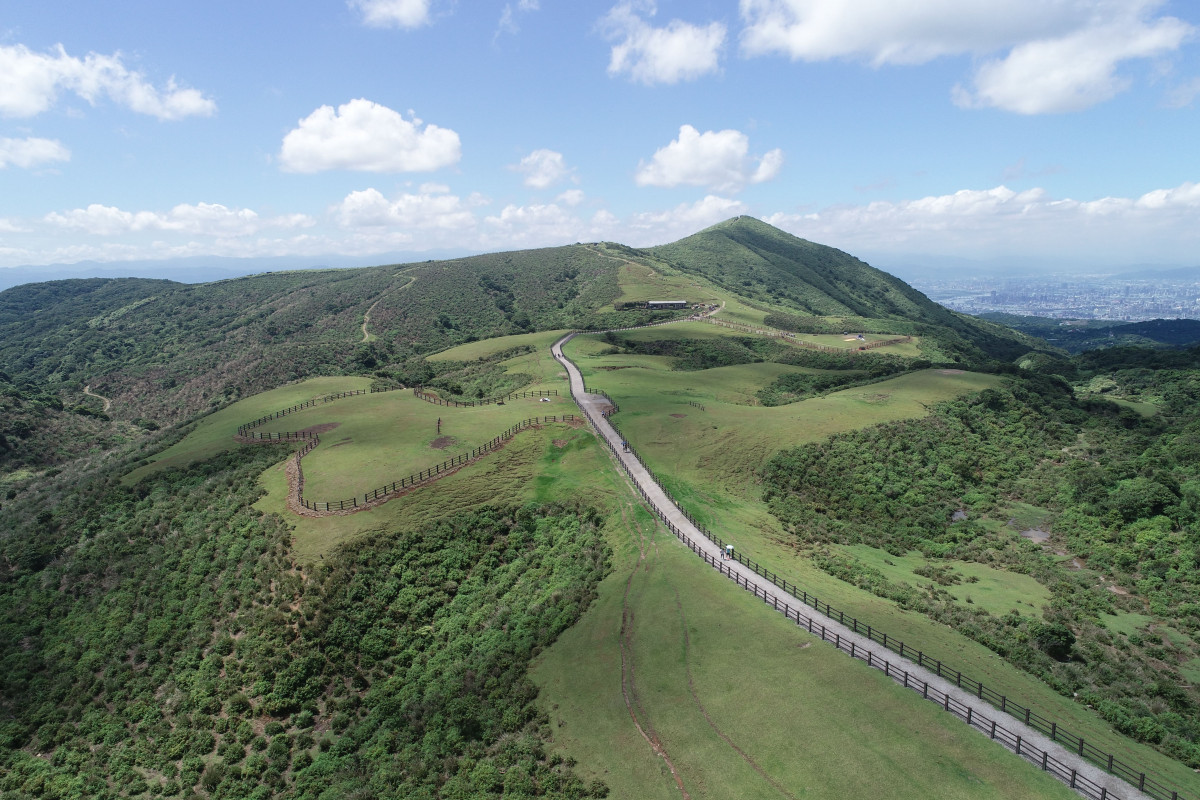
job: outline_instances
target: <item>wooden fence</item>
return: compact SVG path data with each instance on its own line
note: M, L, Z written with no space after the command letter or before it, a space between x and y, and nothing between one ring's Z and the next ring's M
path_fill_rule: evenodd
M900 640L833 607L750 559L743 553L735 551L734 559L806 605L905 658L916 660L918 664L1022 722L1157 800L1190 800L1175 788L1087 742L1051 720L1016 702ZM923 697L937 702L978 730L985 732L1020 756L1038 765L1090 799L1105 800L1117 797L1042 750L1033 746L995 721L984 717L923 681L913 679L907 671L885 660L875 659L869 651L859 651L853 642L843 643L839 634L827 632L823 624L804 614L728 568L718 559L714 559L677 527L634 480L639 492L668 529L708 563L813 633L851 655L884 672L906 688L921 691ZM662 492L705 537L724 551L726 542L708 530L682 507L624 436L614 420L605 420L625 443L625 448L639 463ZM621 465L628 471L616 446L601 436ZM599 431L601 423L580 405L592 425Z
M574 422L577 418L572 414L529 418L512 426L500 435L467 453L460 454L439 464L383 486L365 492L360 503L359 496L344 500L322 501L309 501L303 497L304 481L302 459L321 442L318 433L302 431L261 433L253 429L269 422L305 409L343 398L396 389L371 389L342 392L307 401L262 417L238 427L236 437L253 442L305 441L304 445L294 454L298 481L297 495L300 502L305 508L316 511L335 511L359 508L388 495L408 488L455 469L487 452L495 449L521 431L541 424L561 422ZM537 397L558 396L557 390L515 392L502 398ZM453 403L431 395L442 405ZM474 403L480 406L497 400L493 399ZM413 388L417 396L426 399L419 389ZM457 403L458 407L470 407L472 403Z
M350 510L366 506L371 502L427 481L440 475L454 470L486 453L496 449L520 432L542 424L563 422L570 423L576 420L575 414L528 418L515 424L498 436L468 452L462 453L437 465L410 475L386 485L367 491L361 497L330 501L310 501L303 498L303 475L301 470L299 477L299 500L304 507L316 511L335 511ZM296 455L297 469L301 469L300 459L320 442L314 435L313 440Z
M502 404L505 400L533 397L539 398L544 397L558 397L558 390L543 390L516 392L495 398L482 399L471 401L459 401L443 399L435 393L426 391L423 387L414 387L413 392L419 399L438 405L449 407L478 407L493 404Z

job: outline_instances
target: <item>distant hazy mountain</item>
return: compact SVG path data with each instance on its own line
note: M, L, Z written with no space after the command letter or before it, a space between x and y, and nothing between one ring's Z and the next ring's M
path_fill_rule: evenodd
M383 264L411 263L417 260L455 258L464 254L456 251L438 251L426 253L396 253L367 256L326 256L318 258L294 256L243 258L198 256L189 258L108 262L86 261L69 264L0 268L0 290L29 283L84 278L140 278L163 279L189 284L204 283L241 276L288 270L367 267Z

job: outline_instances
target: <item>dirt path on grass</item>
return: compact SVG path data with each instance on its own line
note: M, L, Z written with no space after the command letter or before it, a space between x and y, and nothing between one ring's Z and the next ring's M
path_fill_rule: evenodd
M92 392L90 384L84 387L83 392L86 396L93 397L102 400L103 404L102 414L103 413L107 414L111 408L112 400L99 394Z
M639 556L626 580L622 601L622 619L618 637L621 663L621 694L630 717L636 729L657 756L663 759L684 799L690 800L690 796L675 766L653 726L648 713L642 703L637 689L634 653L634 615L630 600L635 577L639 571L648 571L650 566L647 557L646 536L641 524L634 519L631 524L638 532ZM629 528L630 521L622 505L621 512L623 520ZM657 558L657 547L655 543L653 553Z
M725 560L719 546L688 520L632 452L623 452L622 438L599 410L610 402L603 396L586 393L581 372L563 353L562 347L578 334L571 333L552 344L552 355L567 371L573 398L614 457L638 488L649 507L698 554L722 573L801 624L807 621L810 631L820 629L823 641L834 641L838 649L875 667L887 670L888 675L908 688L921 691L926 698L944 698L946 707L968 709L969 726L982 733L990 727L992 739L1014 749L1005 736L997 736L998 730L1015 737L1015 751L1025 759L1045 768L1042 754L1063 766L1063 773L1054 775L1067 782L1067 774L1078 791L1082 786L1095 787L1090 796L1126 800L1150 800L1148 796L1130 784L1095 765L1020 720L1006 714L928 668L899 655L874 640L809 607L804 601L779 589L736 560Z
M368 331L368 326L372 313L379 304L386 296L392 292L407 289L417 280L415 276L409 276L409 281L403 286L391 288L384 291L367 310L364 314L363 321L361 327L363 337L359 343L367 343L373 339L372 335Z
M798 800L798 798L770 776L756 761L730 738L714 721L697 693L691 667L690 650L690 636L688 632L687 623L678 589L675 588L675 598L684 638L684 658L689 692L711 729L772 787L789 800Z

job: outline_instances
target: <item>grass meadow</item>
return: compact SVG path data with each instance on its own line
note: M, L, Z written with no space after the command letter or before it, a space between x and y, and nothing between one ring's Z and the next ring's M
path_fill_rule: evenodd
M582 500L604 510L614 567L583 619L540 656L533 674L558 752L577 760L583 776L605 780L613 797L677 798L680 791L666 765L633 723L630 707L646 734L660 743L691 798L837 798L867 794L899 798L1068 798L1068 789L878 673L833 651L715 573L656 525L589 429L559 424L521 433L503 447L448 476L364 512L303 518L288 512L284 462L259 476L265 493L255 507L291 522L295 557L303 565L318 562L338 544L370 532L407 530L484 504ZM591 386L607 390L622 407L615 421L688 509L751 556L828 602L1054 718L1104 748L1185 784L1193 776L1179 764L1108 731L1095 717L955 632L820 572L799 553L759 499L754 473L776 449L879 422L922 415L936 401L994 385L994 376L927 370L777 408L750 406L755 391L792 366L750 364L696 372L673 372L663 357L600 355L609 345L585 335L568 346ZM265 429L289 430L337 422L306 461L306 493L356 494L463 451L525 417L576 412L548 346L558 335L549 333L472 343L440 355L455 360L485 357L521 343L540 349L502 363L511 371L528 373L564 394L551 404L526 401L468 410L432 406L403 391L349 398L292 415ZM312 397L367 385L367 379L323 378L257 395L202 420L188 438L163 453L158 464L183 463L234 445L236 425ZM1017 594L1040 599L1037 589L977 565L953 565L980 582L962 585L983 608L1001 607ZM697 322L671 326L676 335L730 335ZM443 451L431 447L437 416L455 443ZM909 572L920 564L892 557L896 571Z
M595 336L574 338L566 350L580 367L590 387L606 390L621 407L613 419L679 501L709 528L763 564L845 612L913 645L1045 715L1128 762L1141 764L1185 786L1195 778L1185 766L1116 733L1090 711L1006 663L988 649L923 616L909 612L820 571L805 558L762 501L755 475L772 453L781 448L822 439L834 433L899 419L924 417L935 403L999 384L998 376L938 369L924 370L780 407L766 408L741 404L770 379L745 368L768 366L759 364L691 372L670 372L668 360L602 354L609 346ZM1035 603L1045 598L1045 588L1027 585L1028 577L970 565L954 565L965 578L975 574L980 583L963 583L946 589L998 609L1028 590ZM633 332L637 337L692 336L690 326L707 327L700 323L682 323L669 328ZM1043 521L1040 508L1010 508L1019 521Z
M864 796L899 798L1068 798L1069 790L878 673L835 652L714 572L658 526L639 505L623 500L622 524L614 527L615 565L588 614L541 657L532 674L550 718L555 748L576 759L583 776L604 779L615 798L677 798L680 792L665 760L654 752L632 720L659 744L692 798L838 798Z
M372 379L364 377L321 377L279 387L244 399L199 420L193 429L185 438L159 453L146 465L130 472L123 480L131 484L154 471L171 467L181 466L212 457L218 453L239 446L233 439L239 426L263 416L309 400L340 392L369 388ZM299 427L284 427L291 424L289 416L278 421L279 427L264 427L259 430L299 430Z

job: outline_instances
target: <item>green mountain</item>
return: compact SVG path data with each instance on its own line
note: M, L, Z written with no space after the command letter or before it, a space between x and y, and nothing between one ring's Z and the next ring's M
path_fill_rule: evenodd
M290 381L314 375L367 374L409 382L430 379L421 357L465 342L540 330L629 326L650 321L651 313L632 305L616 311L624 264L645 264L699 277L728 294L770 312L766 323L796 331L851 329L920 335L932 360L977 363L995 359L1010 361L1038 347L1037 341L999 326L950 312L899 280L839 250L799 239L752 218L738 217L669 245L643 250L612 244L577 245L374 268L280 272L193 285L150 279L84 279L24 285L0 292L0 406L0 467L61 464L97 444L106 447ZM49 449L34 445L53 431L61 433ZM109 427L99 424L106 416L117 421Z
M546 352L561 328L608 329L692 314L639 308L648 297L718 298L733 330L694 322L575 339L569 346L593 388L611 393L622 431L687 512L838 609L985 683L1098 748L1187 790L1200 763L1200 350L1113 348L1063 358L1022 333L946 311L900 281L842 252L740 217L661 248L598 243L375 268L272 273L193 286L158 280L57 280L0 294L0 798L548 798L712 796L775 795L804 787L831 798L846 792L785 743L832 740L847 763L873 763L899 741L906 756L888 776L895 797L966 796L983 784L998 797L1060 796L1033 765L1025 769L960 725L950 732L935 706L858 677L835 652L809 643L661 533L591 431L562 419L536 424L486 456L359 513L295 514L290 441L249 446L231 439L237 423L273 415L263 433L319 429L326 441L305 466L309 488L333 476L355 493L468 450L473 424L494 420L496 432L526 414L574 414L560 367ZM430 406L409 391L315 400L346 389L421 384L460 400L554 386L560 394L466 408ZM842 346L844 329L865 332L882 346L869 354ZM775 714L776 708L831 707L853 696L847 714ZM764 325L808 334L810 347L751 332Z
M733 293L801 318L793 321L774 320L781 327L809 332L813 322L804 317L840 317L850 328L874 330L880 327L867 321L889 320L893 333L941 334L951 353L973 360L985 357L1009 360L1038 347L1040 342L1002 327L948 310L901 280L837 249L798 238L752 217L738 216L671 244L651 248L649 252L684 271L697 273Z

